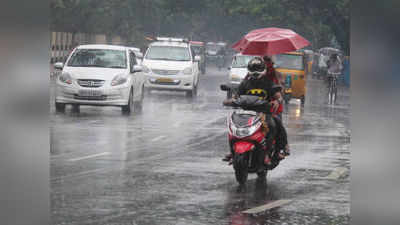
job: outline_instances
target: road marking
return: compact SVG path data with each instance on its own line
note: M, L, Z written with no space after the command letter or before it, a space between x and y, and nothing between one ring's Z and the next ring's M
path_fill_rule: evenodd
M159 136L157 137L152 139L151 142L155 142L160 140L166 138L166 136Z
M343 176L346 172L347 174L348 169L344 167L340 167L336 168L325 178L331 180L336 180Z
M100 153L86 156L77 158L69 159L68 161L72 162L88 159L98 157L112 154L109 152L102 152L104 153Z
M246 210L241 213L251 214L255 214L258 213L274 208L282 206L287 204L291 202L293 200L287 199L284 199L280 200L274 201L264 205L257 207Z

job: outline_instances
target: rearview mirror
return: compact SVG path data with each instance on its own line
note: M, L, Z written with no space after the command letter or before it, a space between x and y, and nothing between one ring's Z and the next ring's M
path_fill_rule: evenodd
M221 86L220 84L220 89L223 91L229 91L231 88L228 86L224 84L222 84Z
M58 62L54 64L54 68L58 70L62 70L64 66L65 65L61 62Z
M195 62L200 62L201 60L201 56L197 55L196 55L194 59Z
M141 72L143 70L142 66L138 65L133 65L135 66L131 67L131 73Z

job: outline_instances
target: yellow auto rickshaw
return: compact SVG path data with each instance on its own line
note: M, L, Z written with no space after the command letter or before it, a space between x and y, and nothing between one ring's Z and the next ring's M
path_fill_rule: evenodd
M275 55L271 57L274 62L276 71L282 74L284 81L284 96L285 104L289 102L291 98L300 99L303 105L305 101L306 87L306 78L309 65L306 59L304 52L297 51L295 52L291 52Z

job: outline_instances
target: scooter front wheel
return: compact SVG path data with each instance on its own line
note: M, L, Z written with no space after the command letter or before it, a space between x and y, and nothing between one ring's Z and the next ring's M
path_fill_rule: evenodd
M247 181L248 175L248 154L244 153L246 154L235 154L233 160L233 165L235 172L236 179L237 181L240 185L244 185Z

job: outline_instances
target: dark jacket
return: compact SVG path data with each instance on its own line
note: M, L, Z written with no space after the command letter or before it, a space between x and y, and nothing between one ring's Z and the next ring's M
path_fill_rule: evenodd
M246 76L246 77L240 84L237 91L237 95L248 95L255 94L250 90L254 90L258 89L262 90L263 93L259 93L260 97L264 97L269 100L273 95L274 93L273 88L272 88L274 84L272 80L265 76L259 79L249 79L249 76Z

